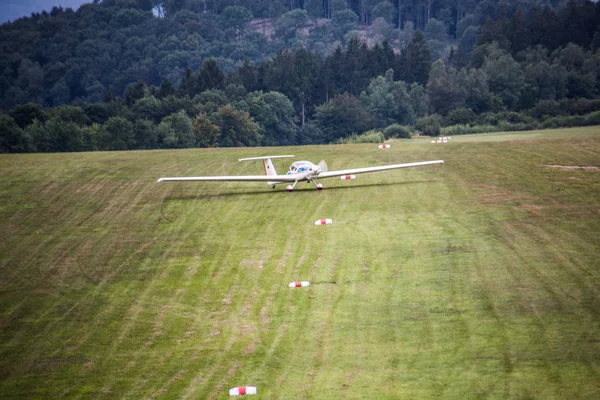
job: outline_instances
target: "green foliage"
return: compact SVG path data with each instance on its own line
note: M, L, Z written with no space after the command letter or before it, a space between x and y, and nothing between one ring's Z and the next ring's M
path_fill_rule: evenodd
M100 133L100 146L102 150L126 150L134 147L135 141L133 129L133 124L123 117L115 116L117 117L111 117L102 125Z
M470 58L474 49L475 49L478 33L479 35L479 28L474 26L469 26L460 37L458 45L459 52L461 52L466 58Z
M275 32L276 36L288 43L296 39L297 32L305 27L308 21L308 13L304 10L296 9L286 13L279 17L276 23L276 28Z
M429 49L423 33L416 31L413 37L405 48L402 50L398 65L395 71L401 79L411 83L415 82L424 85L427 83L431 66L431 57Z
M454 108L461 107L464 103L466 97L458 81L457 72L454 68L445 66L444 62L440 59L433 63L427 84L427 93L429 97L431 111L444 115Z
M499 95L505 105L510 109L517 104L520 90L524 84L524 75L520 64L513 59L511 55L501 50L498 50L487 55L481 69L487 74L490 91Z
M218 19L221 29L227 29L232 28L239 31L243 30L248 23L252 19L252 15L250 11L246 8L242 6L229 6L224 8L221 14L220 13Z
M262 138L260 132L260 127L250 116L248 112L243 111L239 111L230 105L225 105L220 107L217 111L211 118L219 129L221 133L219 146L224 147L257 146L260 142Z
M289 100L253 105L261 139L251 142L266 145L325 142L333 138L395 123L407 124L432 112L447 116L460 107L472 109L480 123L485 112L529 110L536 120L566 115L583 115L597 110L592 102L600 93L600 53L595 52L600 34L595 18L600 7L587 2L560 2L561 7L526 3L500 5L492 1L429 2L426 9L410 2L397 3L386 1L347 2L343 0L321 2L287 3L280 1L203 2L199 0L176 0L165 2L111 0L85 6L76 12L59 9L4 25L0 37L4 57L0 61L0 106L7 110L22 131L25 145L9 146L20 151L76 151L106 148L150 148L196 146L196 140L178 138L166 122L157 130L166 117L184 110L189 119L203 113L213 122L219 108L228 104L239 111L251 109L246 97L249 92L280 93ZM316 110L345 92L359 99L361 108L369 114L363 124L347 124L340 132L317 119ZM133 124L134 140L127 136L113 146L105 141L121 128L109 134L102 128L111 117L121 117ZM532 126L533 122L495 114L497 121ZM452 115L445 123L474 122L472 117ZM582 123L579 119L551 121L553 125ZM393 68L395 81L381 81L388 70ZM546 99L558 102L560 110L547 109ZM276 20L252 20L253 13L257 17L281 17ZM59 107L76 103L79 111ZM67 133L59 134L57 126L64 124ZM158 18L151 13L155 3ZM443 62L431 65L439 57Z
M25 152L29 151L31 144L31 139L26 131L23 131L12 117L4 113L0 113L0 152L4 153L9 152Z
M559 116L548 118L543 121L541 125L544 129L547 129L561 127L578 127L583 126L596 125L600 124L600 112L596 111L585 115L563 116Z
M160 139L166 148L185 148L196 147L196 138L194 129L191 120L183 110L172 114L163 119L158 126L158 132Z
M31 124L35 119L41 122L45 122L46 118L46 114L40 104L30 103L19 105L17 106L9 112L10 116L12 117L19 127L23 129L27 126Z
M458 124L455 125L447 126L441 128L439 135L444 136L452 136L468 134L477 134L482 133L499 132L503 129L496 125L480 125Z
M203 93L206 90L223 90L225 82L225 75L219 67L216 60L214 58L210 58L204 62L202 69L198 72L197 76L198 84L198 90Z
M131 106L137 101L143 98L146 94L146 86L144 81L138 81L127 86L124 95L124 100L126 105Z
M379 76L371 81L366 91L361 94L360 99L365 105L367 109L375 118L376 127L382 128L394 123L405 124L409 124L413 122L415 117L414 111L411 107L409 95L405 83L401 81L393 82L393 70L389 69L384 76Z
M134 135L135 147L141 149L153 149L160 148L159 137L159 133L157 128L155 124L151 121L144 119L138 119L134 122L133 129Z
M551 65L547 62L542 60L542 61L536 63L532 63L526 66L524 70L525 77L525 81L535 88L540 99L545 100L552 100L564 97L566 91L567 77L567 73L565 68L557 63Z
M337 143L344 144L370 143L382 143L385 139L384 132L377 130L370 130L361 134L353 134L349 136L343 137L337 140Z
M421 85L416 83L411 84L408 94L409 96L410 105L414 112L416 117L423 117L429 113L430 104L430 100L425 88Z
M442 21L436 20L435 18L431 18L427 24L425 28L424 34L425 38L429 41L433 40L441 42L446 42L448 37L446 24Z
M594 111L600 111L600 99L593 99L595 100L587 99L562 99L560 102L560 109L569 114L577 114L577 115L590 113Z
M345 9L340 11L334 12L330 26L333 37L339 40L343 39L346 34L347 33L352 30L355 29L358 23L359 19L358 15L349 9Z
M195 134L198 147L218 147L220 140L220 134L221 136L220 128L210 120L207 115L203 113L199 113L196 117L193 122L193 127Z
M296 126L297 118L292 104L286 96L278 92L269 92L265 94L262 92L253 92L248 94L246 100L249 106L249 113L255 122L261 127L262 145L269 146L291 145L296 144Z
M62 106L52 108L47 112L48 118L52 118L66 122L71 122L75 124L80 126L90 124L91 121L81 107L77 106L62 105Z
M470 69L462 68L457 75L457 82L464 97L465 106L472 109L474 112L479 113L487 111L492 108L494 103L492 94L490 93L489 88L487 75L481 69Z
M421 134L431 136L438 136L441 128L442 118L439 114L433 114L428 116L417 119L415 123L415 129L421 132Z
M371 12L371 16L374 22L375 21L380 18L383 19L386 23L390 24L394 24L394 17L397 13L396 9L392 3L388 1L381 1L374 6Z
M346 94L336 96L327 103L316 108L316 125L323 133L323 140L326 142L333 142L340 138L365 131L372 127L374 122L374 118L361 103L358 99L350 95Z
M543 100L538 102L534 108L530 110L530 115L538 119L545 119L549 117L554 117L554 116L563 114L563 110L559 103L555 101L551 100Z
M374 41L378 44L382 44L386 40L393 40L395 35L395 31L392 25L382 18L376 18L371 27L372 37Z
M306 0L304 3L305 10L306 10L310 18L319 18L323 17L324 12L323 7L323 2L320 0Z
M469 108L458 108L451 111L444 117L443 122L443 126L460 125L464 125L473 123L477 119L477 115Z
M385 138L399 138L408 139L412 138L413 133L413 129L411 126L396 124L392 124L384 129L383 132Z

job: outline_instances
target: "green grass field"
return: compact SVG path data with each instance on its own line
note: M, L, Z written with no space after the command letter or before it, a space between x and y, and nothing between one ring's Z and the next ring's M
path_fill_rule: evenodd
M259 399L425 399L429 398L570 399L600 399L600 169L567 169L548 165L600 167L600 127L564 130L460 136L441 146L425 140L396 141L388 151L371 144L323 146L0 156L0 398L71 398L226 399L232 386L257 385ZM261 163L239 163L237 158L270 154L296 154L295 159L326 160L332 169L443 159L446 165L362 175L354 181L326 180L323 192L304 182L291 193L259 183L155 183L162 176L262 173ZM288 289L289 281L311 280L310 288ZM334 225L314 226L320 218L333 218ZM277 160L276 167L286 170L290 160Z

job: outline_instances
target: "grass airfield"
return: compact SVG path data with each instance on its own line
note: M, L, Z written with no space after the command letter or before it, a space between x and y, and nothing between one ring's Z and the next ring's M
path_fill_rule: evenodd
M232 386L258 386L258 399L532 398L549 399L600 399L600 170L567 169L559 166L600 166L600 127L534 132L456 136L448 144L431 144L429 140L395 141L391 149L381 150L372 144L293 147L62 154L0 155L0 398L143 398L226 399ZM160 176L262 174L261 162L239 163L238 157L295 153L295 158L274 162L280 173L294 160L327 160L330 170L442 159L445 165L360 175L354 181L324 180L325 190L317 192L311 184L299 183L292 194L260 183L155 183ZM310 280L311 287L288 289L289 281ZM332 217L334 225L314 226L315 220Z

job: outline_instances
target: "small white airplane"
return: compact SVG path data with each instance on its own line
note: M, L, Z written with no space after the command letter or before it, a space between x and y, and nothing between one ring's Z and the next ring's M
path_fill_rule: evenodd
M430 161L400 164L395 164L382 166L329 171L326 163L323 159L317 166L309 161L298 161L293 163L290 167L286 175L278 175L271 159L286 158L293 157L293 155L279 155L275 156L268 156L245 158L239 159L239 161L262 160L266 175L214 176L186 177L166 177L158 179L157 182L176 181L261 181L266 182L275 189L277 184L288 183L287 190L292 192L299 181L306 181L312 183L319 190L323 190L323 185L314 180L341 176L350 178L354 174L368 173L402 168L415 167L436 164L444 164L443 160Z

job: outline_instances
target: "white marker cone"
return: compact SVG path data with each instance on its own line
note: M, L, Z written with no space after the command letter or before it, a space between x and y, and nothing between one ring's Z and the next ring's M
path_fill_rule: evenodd
M257 394L257 388L252 386L245 386L241 387L236 387L229 390L229 394L230 396L249 395L253 395Z
M322 220L317 220L315 223L315 225L322 225L331 224L333 223L332 219L320 219Z
M306 287L310 286L310 282L308 281L295 281L297 282L293 282L289 283L288 287L290 288L301 287Z

